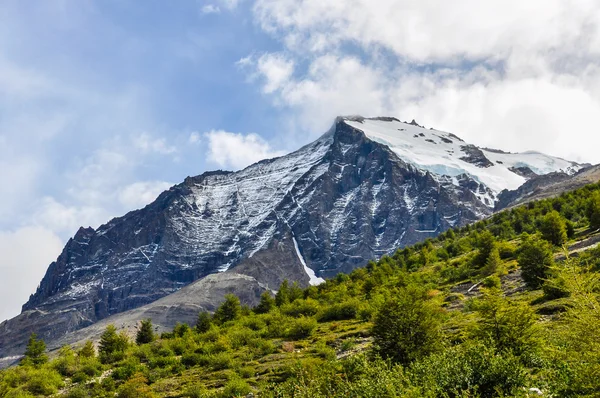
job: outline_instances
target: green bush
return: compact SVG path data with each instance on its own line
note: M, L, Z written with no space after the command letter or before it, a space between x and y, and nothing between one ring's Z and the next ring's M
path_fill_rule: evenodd
M372 330L372 334L374 338L374 351L383 358L390 359L400 364L407 365L416 360L437 351L441 344L440 311L439 307L429 300L425 291L411 287L399 291L396 296L388 300L376 314Z
M197 353L185 353L181 359L181 363L188 368L196 366L205 366L209 364L209 356L205 354Z
M327 307L321 311L318 315L318 322L324 322L355 319L361 307L359 300L352 299L341 303L332 305Z
M245 397L252 391L249 385L243 380L239 378L234 378L228 382L219 397L225 398L240 397Z
M490 276L489 276L482 281L482 286L486 287L487 288L500 288L501 286L501 280L498 276L494 275Z
M297 318L303 316L313 316L319 312L319 303L311 298L305 300L303 299L296 300L292 303L286 304L281 306L281 313L286 314L284 315L295 317Z
M317 321L313 318L308 318L302 317L300 318L291 320L288 327L286 331L286 337L294 340L298 340L306 338L313 334L317 326Z
M484 344L470 345L466 344L448 349L442 353L435 354L413 364L409 371L410 378L413 385L418 387L423 396L436 396L454 398L476 396L484 398L493 397L515 396L525 387L528 378L526 370L517 357L509 353L497 353L495 349Z

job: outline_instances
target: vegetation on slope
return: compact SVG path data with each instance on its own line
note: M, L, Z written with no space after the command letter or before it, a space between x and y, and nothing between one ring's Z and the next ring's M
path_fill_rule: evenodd
M49 362L43 343L33 335L21 365L0 372L0 397L50 396L60 394L70 397L143 397L166 396L207 397L244 397L251 393L261 397L461 397L553 396L568 397L600 397L600 300L600 249L593 243L600 240L595 231L600 227L600 185L593 185L574 192L500 213L489 219L458 230L447 231L437 238L396 252L347 275L342 274L317 287L305 289L284 282L275 297L265 294L254 310L240 305L238 298L229 295L214 315L201 313L194 328L183 324L157 338L149 321L143 322L134 342L111 326L104 332L97 351L90 341L76 350L65 347Z

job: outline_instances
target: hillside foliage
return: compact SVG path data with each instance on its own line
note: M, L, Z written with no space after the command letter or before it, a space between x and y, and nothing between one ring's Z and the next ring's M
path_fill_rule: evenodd
M304 289L284 281L276 295L264 293L257 308L244 307L236 296L228 295L214 314L200 313L196 325L181 324L157 338L150 320L142 322L135 340L109 325L96 348L90 341L78 348L64 347L48 361L43 343L33 335L21 364L0 372L0 397L50 396L60 393L67 397L245 397L252 393L258 397L525 397L532 396L579 397L600 397L600 276L600 248L593 242L600 241L600 185L592 185L561 196L508 210L478 223L442 233L439 237L402 249L347 274L340 274L320 285Z

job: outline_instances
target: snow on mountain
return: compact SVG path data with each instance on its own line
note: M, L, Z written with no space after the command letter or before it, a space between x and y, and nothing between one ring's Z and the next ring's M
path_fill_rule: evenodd
M454 134L432 129L426 129L415 124L406 123L390 118L371 119L349 118L345 122L349 125L364 132L367 137L387 146L403 160L437 175L455 177L466 173L492 190L494 200L503 189L515 190L528 180L519 173L518 169L527 168L539 175L555 172L563 172L571 175L583 168L576 163L532 151L521 153L508 153L500 151L478 148L465 142ZM493 202L487 204L493 207Z
M0 324L0 357L20 354L30 332L36 332L48 342L111 316L148 305L216 274L231 283L246 283L244 278L228 278L233 272L253 278L261 289L276 290L285 278L306 286L365 265L369 261L452 228L466 225L492 214L497 195L504 189L515 189L538 175L558 171L572 173L582 167L575 163L533 152L514 154L480 148L466 143L455 135L402 122L392 118L353 118L338 118L330 131L317 140L285 156L261 161L237 172L215 171L192 177L164 192L150 205L110 221L97 229L81 228L67 244L58 259L50 265L38 289L24 306L21 316ZM221 297L209 297L207 302L216 303Z

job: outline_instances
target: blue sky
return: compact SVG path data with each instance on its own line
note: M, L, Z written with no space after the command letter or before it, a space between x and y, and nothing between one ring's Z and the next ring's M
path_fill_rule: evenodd
M352 2L313 0L180 0L176 1L6 0L0 3L0 181L3 191L0 204L0 290L0 319L15 315L69 237L82 225L95 227L113 217L147 204L161 191L191 175L218 168L238 169L260 159L291 151L321 135L339 114L392 115L455 133L476 144L515 151L533 149L579 161L599 163L600 89L600 6L593 0L532 0L525 3L515 0L459 0L448 4L432 0L356 0Z

